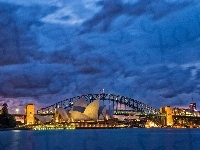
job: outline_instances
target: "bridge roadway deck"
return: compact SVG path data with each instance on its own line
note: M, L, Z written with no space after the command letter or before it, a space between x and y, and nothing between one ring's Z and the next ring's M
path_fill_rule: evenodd
M130 115L135 116L139 116L143 117L148 116L153 116L166 117L166 114L149 114L134 112L129 111L127 112L122 112L124 113L120 112L115 113L112 115L123 115L128 116ZM197 118L195 119L200 119L200 116L183 115L172 115L175 119L175 117L178 118L195 118L193 119ZM55 115L55 113L47 113L45 114L38 114L42 116L51 115ZM12 114L15 116L25 116L25 114Z

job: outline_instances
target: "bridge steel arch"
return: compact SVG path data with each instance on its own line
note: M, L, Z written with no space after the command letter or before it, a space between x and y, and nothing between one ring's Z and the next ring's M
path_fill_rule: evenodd
M73 103L83 97L87 99L85 100L90 103L95 100L98 99L99 99L104 102L105 101L109 101L109 103L110 105L112 103L112 107L114 108L111 108L109 104L109 110L110 109L114 110L115 112L122 111L117 108L117 106L115 109L114 106L122 105L122 103L125 107L125 111L126 110L126 106L133 109L130 111L137 112L144 114L153 115L160 114L159 110L156 109L144 103L134 99L124 96L112 94L107 94L103 93L101 94L88 94L70 98L63 100L54 104L41 109L36 112L39 114L55 113L54 112L55 108L65 108L66 110L71 108L73 105Z

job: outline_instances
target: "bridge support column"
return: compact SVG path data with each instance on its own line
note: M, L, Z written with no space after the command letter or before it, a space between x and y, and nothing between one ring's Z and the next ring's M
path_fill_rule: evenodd
M58 112L58 110L57 112L55 108L54 122L57 123L55 122L60 122L60 116Z
M169 106L165 106L167 107L162 107L160 110L161 113L165 113L166 116L164 120L162 117L163 125L169 126L172 126L173 124L172 110L173 109Z
M28 104L26 107L25 112L26 116L25 121L26 124L34 124L35 123L34 114L35 111L33 110L35 109L34 104Z

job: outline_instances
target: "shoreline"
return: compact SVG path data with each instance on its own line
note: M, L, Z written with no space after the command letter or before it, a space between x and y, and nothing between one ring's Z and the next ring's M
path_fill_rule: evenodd
M4 131L17 130L30 130L28 131L32 130L30 131L37 130L43 130L41 131L48 130L68 130L83 129L142 129L139 127L76 127L72 128L38 128L40 129L32 128L0 128L0 131ZM145 129L200 129L198 128L188 128L184 127L186 128L180 128L168 127L160 128L152 127L150 128L142 128Z

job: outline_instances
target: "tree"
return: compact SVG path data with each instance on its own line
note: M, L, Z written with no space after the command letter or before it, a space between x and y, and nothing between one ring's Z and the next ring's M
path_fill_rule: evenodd
M8 106L5 102L2 106L3 106L2 110L2 114L3 116L7 116L8 114Z
M3 105L2 112L2 114L0 114L0 125L3 127L7 127L12 128L16 126L16 121L14 117L15 116L13 116L10 114L8 114L8 106L5 102Z

